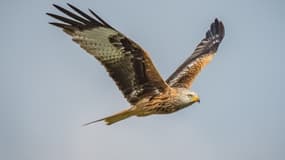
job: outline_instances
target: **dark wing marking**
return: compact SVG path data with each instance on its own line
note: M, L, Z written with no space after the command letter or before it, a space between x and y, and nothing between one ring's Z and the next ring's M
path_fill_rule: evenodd
M54 4L53 6L69 17L67 18L50 13L46 13L50 16L61 21L60 23L56 22L52 22L51 24L61 28L68 34L72 36L73 40L89 53L94 56L103 64L108 72L124 95L131 104L135 104L137 101L146 96L157 94L165 90L168 86L164 80L161 77L156 69L147 53L138 45L136 43L119 32L112 27L92 11L88 9L94 17L88 15L72 5L68 4L76 13L74 13Z
M211 61L217 50L219 45L221 42L224 36L224 27L222 22L217 19L215 19L215 20L211 25L210 30L207 31L206 36L198 45L193 53L166 81L171 87L177 87L190 88L195 78L206 65Z

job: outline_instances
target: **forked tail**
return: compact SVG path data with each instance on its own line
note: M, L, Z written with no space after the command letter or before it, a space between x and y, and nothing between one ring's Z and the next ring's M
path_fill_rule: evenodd
M130 117L134 115L134 113L131 109L127 109L125 110L124 110L111 116L107 117L94 121L84 124L84 126L86 126L97 122L104 121L105 121L107 125L111 125L112 124L125 119Z

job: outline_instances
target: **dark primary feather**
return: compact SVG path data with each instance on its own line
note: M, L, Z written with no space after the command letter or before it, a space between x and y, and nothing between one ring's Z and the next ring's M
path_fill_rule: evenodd
M72 5L68 4L69 7L77 13L74 13L54 4L54 7L68 16L66 17L61 16L50 13L46 13L50 16L62 22L51 22L51 24L61 28L67 33L73 37L73 40L89 53L94 56L103 64L108 72L124 95L131 104L135 104L137 101L146 96L156 94L166 89L168 86L158 73L147 53L137 44L116 30L102 19L89 8L89 12L94 16L90 16Z
M48 13L46 14L60 21L65 22L63 23L53 22L49 23L51 24L69 31L73 32L77 30L83 30L95 27L110 27L111 26L104 21L100 21L103 20L98 16L94 16L96 17L94 18L88 15L79 9L74 6L70 4L67 4L70 8L74 10L77 14L73 13L70 11L66 9L55 4L53 4L53 6L66 15L71 18L66 18L62 16L57 15L50 13ZM93 15L94 13L94 12L90 10L89 10Z
M89 8L89 12L94 15L97 19L107 27L111 28L115 30L115 29L102 19L94 12L90 9Z
M216 53L217 49L223 38L225 33L223 23L217 19L215 19L215 21L211 24L210 28L211 29L206 32L206 36L205 37L198 45L190 57L169 77L166 82L172 87L180 87L187 88L191 87L192 83L201 70L210 62L214 54Z
M85 23L83 24L88 24L89 22L89 21L71 12L62 7L59 6L55 4L52 5L62 12L70 17L74 18L74 19L79 21L80 22Z

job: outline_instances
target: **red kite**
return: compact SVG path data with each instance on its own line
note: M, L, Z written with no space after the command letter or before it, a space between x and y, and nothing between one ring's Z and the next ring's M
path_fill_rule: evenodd
M165 81L164 81L155 67L148 53L136 43L114 28L106 22L91 10L89 9L91 16L72 5L67 5L75 12L72 12L57 5L52 5L65 14L68 18L50 13L46 14L62 22L51 22L51 24L60 28L67 34L86 51L102 63L127 100L131 105L129 108L115 114L86 124L86 125L101 121L105 121L107 125L109 125L132 116L145 116L155 114L167 114L177 111L200 101L199 96L194 92L187 90L191 87L194 80L201 70L211 61L217 50L224 36L224 27L222 22L217 19L212 23L204 38L198 45L190 57Z

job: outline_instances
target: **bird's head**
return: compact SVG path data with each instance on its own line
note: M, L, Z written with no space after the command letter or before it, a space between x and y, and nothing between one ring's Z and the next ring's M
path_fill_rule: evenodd
M180 100L183 104L188 105L195 104L193 103L199 102L200 104L200 98L197 94L197 93L190 91L186 89L182 89L180 93L181 94L180 96Z
M189 90L189 94L186 95L189 97L189 98L191 102L192 103L196 103L196 102L200 103L200 97L194 92L190 92Z

